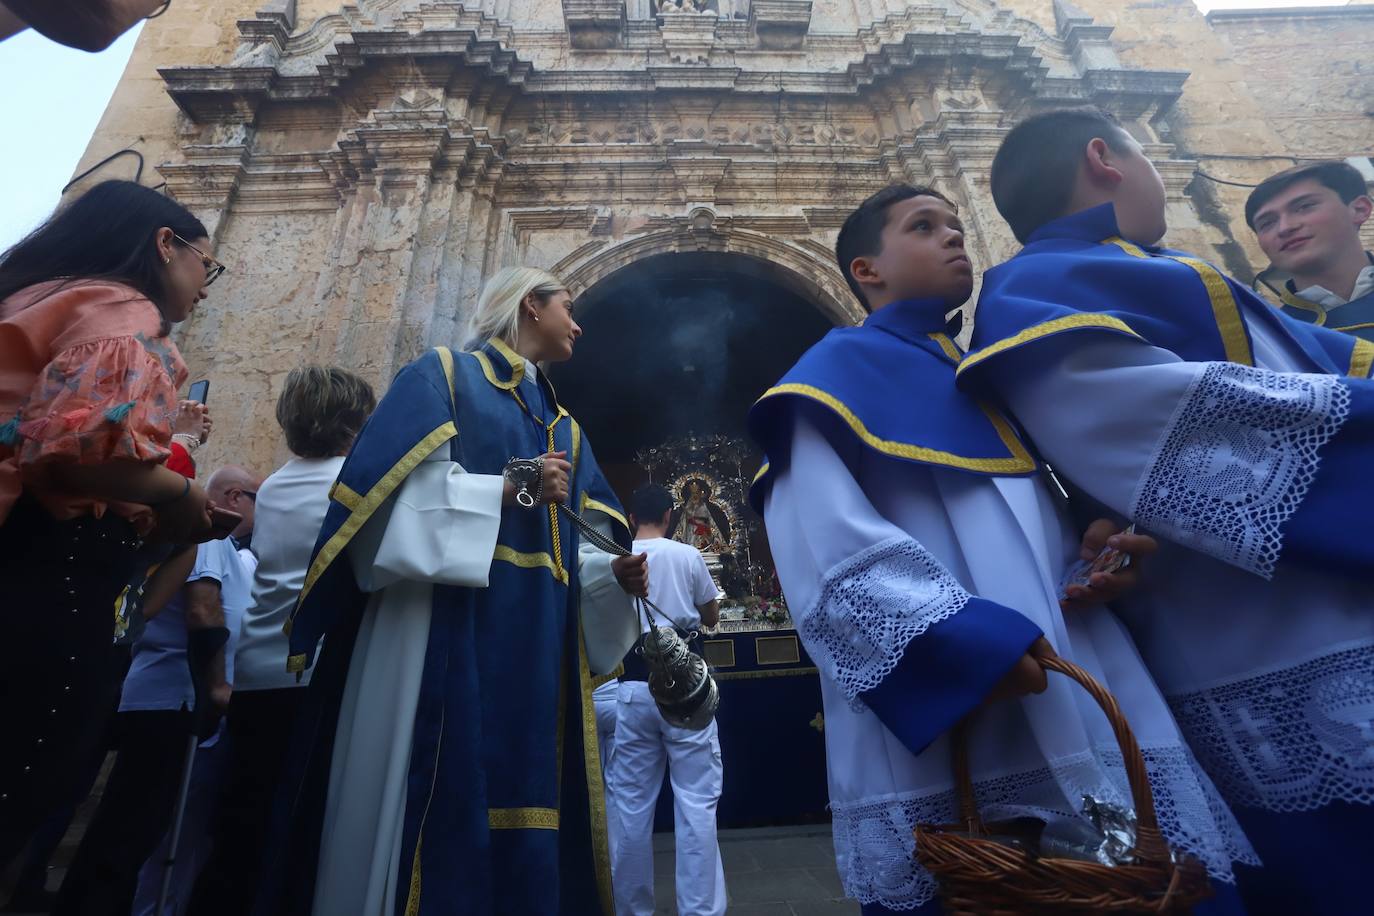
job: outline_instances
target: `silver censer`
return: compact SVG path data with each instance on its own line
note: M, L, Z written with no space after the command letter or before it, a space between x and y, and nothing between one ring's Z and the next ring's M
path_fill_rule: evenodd
M673 628L652 626L641 638L640 652L649 670L648 687L662 717L671 725L693 731L702 730L710 724L719 705L718 689L702 657L691 652L684 640Z

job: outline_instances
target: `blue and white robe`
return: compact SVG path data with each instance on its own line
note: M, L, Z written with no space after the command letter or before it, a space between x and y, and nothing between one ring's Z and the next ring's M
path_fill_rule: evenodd
M1374 538L1367 533L1374 508L1374 382L1369 381L1374 343L1292 320L1207 263L1180 252L1138 246L1120 238L1110 204L1056 220L1034 234L1021 254L985 274L971 347L959 370L960 386L1006 406L1046 460L1082 494L1162 539L1161 552L1149 562L1146 585L1122 604L1126 620L1198 756L1230 803L1271 873L1248 900L1310 913L1345 912L1351 890L1332 878L1374 866L1374 807Z
M310 665L321 635L325 637L293 752L281 851L259 911L292 914L390 916L577 916L613 912L603 790L591 692L639 634L634 608L611 574L610 555L579 542L578 530L550 506L502 508L502 470L508 459L565 450L572 465L569 501L623 546L631 544L624 518L581 432L535 367L497 339L471 352L433 351L402 370L357 440L331 492L332 502L289 630L293 671ZM591 618L619 623L624 639L594 655Z
M1232 861L1255 861L1243 835L1191 755L1120 621L1103 607L1065 618L1058 605L1062 573L1078 558L1078 538L1062 516L1026 448L1000 415L954 388L954 370L962 354L943 331L944 301L897 302L875 312L862 327L833 330L752 408L749 427L768 458L750 494L766 521L773 557L801 637L820 670L837 865L847 897L893 910L912 910L932 902L936 883L914 860L914 825L957 821L947 731L980 705L987 693L1042 633L1062 655L1091 670L1120 700L1145 751L1163 831L1175 848L1198 856L1217 879L1230 880ZM970 734L977 800L985 818L1031 814L1059 818L1075 816L1084 793L1130 806L1120 754L1102 713L1075 684L1052 674L1046 694L978 709Z

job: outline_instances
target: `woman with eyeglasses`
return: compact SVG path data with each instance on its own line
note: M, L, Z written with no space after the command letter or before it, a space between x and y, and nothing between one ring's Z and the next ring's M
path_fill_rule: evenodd
M210 505L201 486L166 466L186 368L169 331L190 315L224 267L212 258L205 226L179 203L135 183L109 180L67 205L0 257L0 587L0 698L0 868L12 859L50 808L61 802L89 706L98 690L100 663L112 639L114 603L134 571L145 538L183 544L212 537Z

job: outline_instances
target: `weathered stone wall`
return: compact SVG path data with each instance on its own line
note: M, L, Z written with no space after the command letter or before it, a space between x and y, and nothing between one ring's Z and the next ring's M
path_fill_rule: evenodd
M1287 153L1308 159L1374 154L1374 5L1342 7L1211 12L1206 20L1247 75L1246 86L1283 142Z
M455 344L484 279L499 266L522 261L557 270L579 292L644 257L674 251L720 251L745 256L841 324L861 317L833 265L831 250L841 219L861 198L895 180L934 184L958 201L971 233L970 253L981 270L1013 254L1016 246L989 199L988 169L999 139L1017 118L1041 109L1092 102L1115 112L1158 161L1170 192L1171 241L1246 275L1259 258L1240 215L1244 192L1195 178L1195 163L1222 177L1255 182L1273 170L1271 161L1235 157L1296 154L1287 133L1252 87L1251 67L1187 0L1090 0L1077 8L1061 0L938 0L723 0L739 17L648 16L649 0L492 0L463 4L438 0L236 0L180 0L146 28L81 168L127 145L146 155L145 182L161 181L208 223L228 272L177 335L194 373L215 378L216 439L205 461L242 460L268 470L284 458L270 410L286 372L304 361L340 362L381 384L427 345ZM1358 63L1344 50L1329 79ZM122 161L89 180L130 173Z

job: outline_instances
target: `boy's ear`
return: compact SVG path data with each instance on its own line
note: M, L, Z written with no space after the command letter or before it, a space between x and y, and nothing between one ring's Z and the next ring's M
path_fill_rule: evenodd
M1116 164L1118 155L1103 138L1098 137L1089 141L1085 148L1084 168L1086 176L1092 184L1111 189L1120 184L1124 175Z
M1374 202L1368 195L1362 195L1352 200L1349 204L1352 214L1355 218L1355 225L1357 229L1366 222L1374 211Z
M850 273L858 284L865 286L872 286L880 284L882 280L871 258L867 256L861 256L852 260L850 266Z

